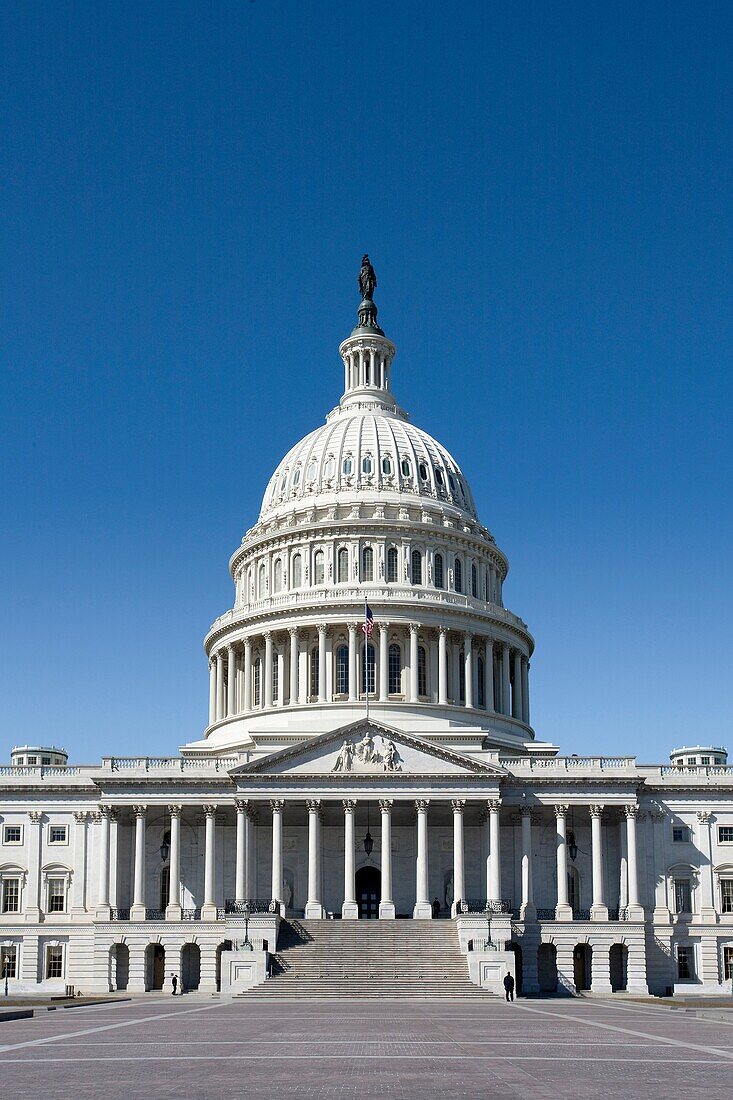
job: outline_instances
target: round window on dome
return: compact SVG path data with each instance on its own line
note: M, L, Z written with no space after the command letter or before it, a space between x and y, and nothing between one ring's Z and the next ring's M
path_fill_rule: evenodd
M367 455L362 458L362 472L366 475L371 475L373 472L373 461L371 456Z
M391 458L389 455L385 455L382 460L382 470L383 474L387 476L391 476L393 472L393 467Z
M411 476L411 466L409 461L407 458L403 458L400 465L401 471L403 477L408 478Z
M352 473L353 465L352 458L347 456L343 461L342 466L342 471L345 476L350 476Z
M421 462L418 468L420 477L422 481L428 481L428 470L426 464L423 462Z

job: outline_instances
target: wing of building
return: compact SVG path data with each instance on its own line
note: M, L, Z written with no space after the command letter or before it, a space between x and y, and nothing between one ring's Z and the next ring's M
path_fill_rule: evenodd
M523 619L503 605L508 560L479 518L466 474L443 446L411 422L391 392L395 347L377 324L373 270L365 257L357 328L340 344L345 393L324 422L287 452L265 488L260 515L230 559L234 605L214 621L207 635L209 721L201 735L167 758L107 756L92 766L69 765L62 750L24 746L0 772L0 971L13 991L146 991L170 987L173 977L186 989L247 988L278 972L260 988L274 991L300 972L305 993L330 977L342 979L334 989L358 992L364 946L371 943L370 980L380 959L394 972L396 951L407 990L430 988L427 959L437 958L457 990L496 983L498 970L514 969L522 991L721 991L733 966L733 772L723 748L680 749L663 766L640 765L634 757L567 757L536 737L530 718L530 663L535 643Z

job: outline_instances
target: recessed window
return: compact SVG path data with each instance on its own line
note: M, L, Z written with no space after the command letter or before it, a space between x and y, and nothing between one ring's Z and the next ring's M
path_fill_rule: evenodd
M690 945L678 945L677 950L677 958L678 980L683 981L694 980L696 975L695 964L694 947Z
M392 695L401 693L401 650L399 644L393 643L389 646L388 655L388 692Z
M344 547L339 549L337 556L337 578L338 582L343 583L347 582L349 578L349 565L348 550Z
M698 763L696 757L689 757L688 756L687 761L688 766L694 766Z
M34 756L28 756L27 759L27 764L30 765L36 765L38 764L38 760L37 756L33 755Z
M253 663L252 670L252 685L253 705L259 708L261 700L261 659L257 658Z
M401 469L402 476L408 479L411 475L411 466L409 461L407 458L403 458L400 465Z
M376 672L375 649L372 644L368 644L366 647L362 648L361 661L362 666L361 687L362 694L374 694L376 689Z
M16 945L4 945L0 947L0 976L7 976L7 978L18 978L18 958Z
M733 825L718 825L718 837L719 843L726 844L733 844Z
M335 460L333 456L329 456L325 464L324 471L324 476L328 479L333 478L335 471Z
M41 765L44 766L51 765L52 761L50 756L42 756L41 761Z
M347 456L343 461L342 466L342 471L345 476L349 476L352 474L353 464L352 458Z
M306 471L306 481L311 484L315 479L316 475L317 465L316 461L312 459L308 464Z
M374 577L374 558L373 549L367 546L363 548L362 555L362 581L367 582L373 581Z
M708 756L703 755L700 759L701 765L710 765L710 757Z
M302 558L300 554L295 554L292 560L291 577L291 588L298 588L302 586Z
M673 843L686 843L690 842L690 829L686 826L673 826Z
M726 982L733 979L733 945L723 945L723 975Z
M388 583L396 583L398 579L398 550L394 547L390 547L387 552L387 561L386 578Z
M281 589L282 573L282 563L280 558L276 558L273 564L273 589L274 593L279 593Z
M22 825L18 824L18 825L7 824L3 826L3 844L22 844Z
M373 472L373 461L371 456L367 455L362 458L362 470L363 474L367 475L371 475Z
M454 588L456 592L460 594L463 590L462 575L462 564L460 559L456 557L454 564Z
M444 588L444 563L442 554L436 552L434 559L434 579L435 587L440 589Z
M58 978L63 977L63 948L60 946L48 946L46 950L46 966L45 973L47 979Z
M423 581L422 572L422 556L419 550L413 550L411 556L411 580L413 585L422 585Z
M49 825L49 844L66 844L68 840L68 827L65 825Z
M719 766L724 764L724 759L721 757L716 756L714 759L714 765Z
M444 485L444 479L442 471L437 466L434 469L435 480L437 485L442 488Z
M293 480L293 485L296 486L300 483L301 475L301 469L299 465L294 471Z
M685 878L675 878L673 883L674 887L675 913L680 914L688 914L692 912L692 903L691 884L689 879Z
M385 455L382 460L382 470L383 474L387 476L391 476L393 472L393 467L391 458L389 455Z
M50 913L65 912L66 888L66 880L61 877L53 877L48 879L48 900L47 911Z
M471 572L471 589L473 598L477 598L478 594L478 577L476 565L472 563Z
M283 493L285 490L287 482L287 471L281 476L280 487L280 493Z
M721 902L721 914L733 914L733 878L724 878L720 880Z
M428 470L427 466L424 462L420 462L418 467L420 479L423 481L428 481Z
M336 654L336 690L337 694L344 695L348 693L349 687L349 658L348 647L343 644L338 646Z
M449 474L449 482L450 486L454 493L456 490L456 484L455 479L452 474Z
M314 557L314 585L321 585L324 583L325 575L325 559L323 550L318 550Z
M423 646L418 646L418 695L422 697L427 696L427 664L426 651Z
M0 908L3 913L17 913L20 909L20 877L3 878L1 885L1 901Z

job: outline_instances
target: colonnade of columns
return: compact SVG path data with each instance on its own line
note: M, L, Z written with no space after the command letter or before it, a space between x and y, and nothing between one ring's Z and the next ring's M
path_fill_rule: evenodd
M363 637L356 621L343 624L320 624L309 630L294 627L276 634L270 631L219 647L210 657L209 725L229 717L275 707L336 700L356 701L363 696ZM400 650L399 691L391 681L388 646L395 640L395 624L380 622L369 643L374 649L373 689L370 693L376 702L399 698L411 703L432 702L442 705L452 704L507 715L529 724L529 655L509 643L492 637L440 627L437 631L412 623L397 627ZM335 635L342 632L348 649L348 683L340 684L336 663ZM423 675L419 672L422 647L425 651Z

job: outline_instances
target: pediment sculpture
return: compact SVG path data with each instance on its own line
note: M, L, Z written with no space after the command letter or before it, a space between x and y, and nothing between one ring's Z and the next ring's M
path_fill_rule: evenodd
M344 740L334 765L332 771L377 770L382 770L386 772L393 772L402 770L398 751L393 741L385 736L379 737L382 746L378 746L368 729L360 741L355 741Z

